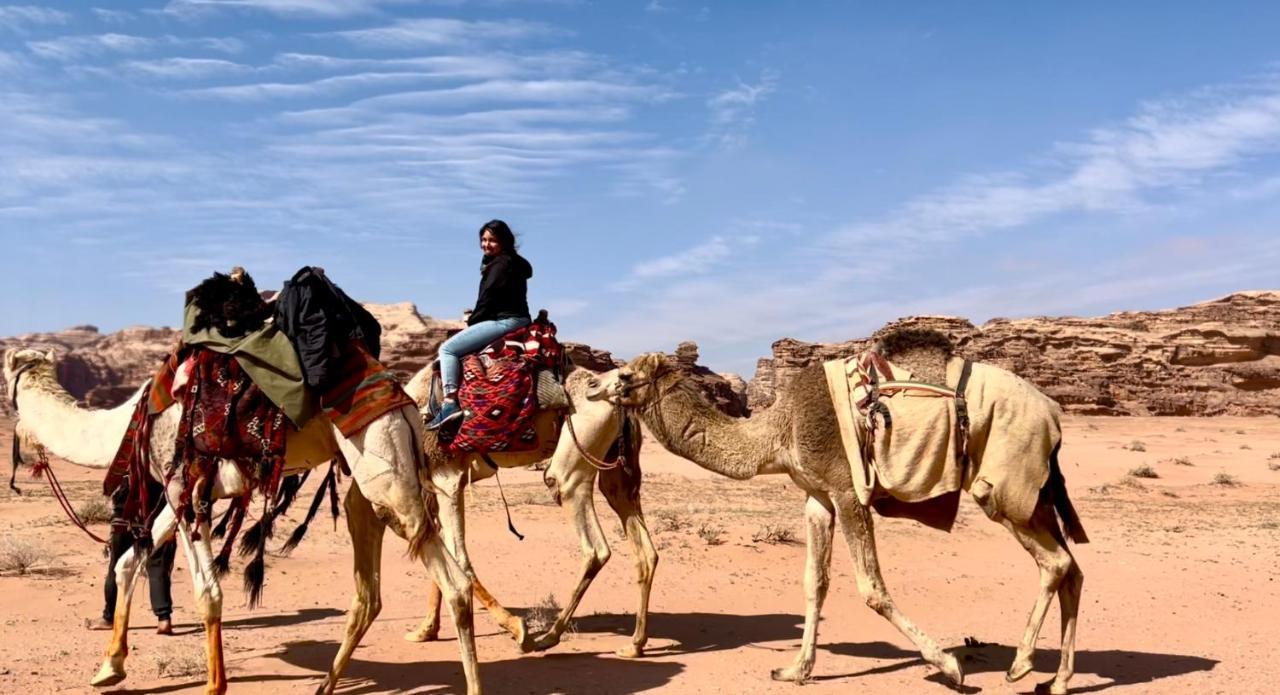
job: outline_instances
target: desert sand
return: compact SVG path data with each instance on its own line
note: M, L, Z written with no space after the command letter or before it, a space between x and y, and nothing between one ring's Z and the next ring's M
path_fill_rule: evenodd
M1069 489L1093 542L1073 549L1085 572L1074 693L1272 693L1280 675L1280 428L1278 418L1113 418L1073 416L1066 420L1062 462ZM951 692L887 622L866 608L858 594L846 548L838 541L813 682L803 688L769 681L769 669L790 663L802 634L804 543L756 541L766 527L801 533L802 495L784 477L770 476L743 483L720 479L661 449L650 438L643 449L644 507L661 556L652 603L648 658L623 660L612 652L629 641L636 599L629 550L606 503L596 504L615 552L581 605L573 634L551 653L523 656L486 614L476 612L482 681L488 693L859 693L864 695ZM1009 534L966 499L954 533L946 534L901 520L877 519L880 555L888 585L902 610L943 644L963 654L966 693L1027 693L1057 667L1057 609L1053 609L1042 633L1036 672L1017 684L1005 684L1004 673L1037 592L1036 566ZM30 543L44 555L26 574L0 572L0 689L7 693L87 692L108 635L84 629L85 619L100 613L104 561L99 548L66 521L46 485L19 472L23 496L0 491L0 543ZM225 582L227 667L233 693L300 693L313 691L337 650L352 592L349 541L342 523L314 523L308 538L290 557L270 557L264 605L251 612L239 587L238 564ZM508 533L493 480L482 482L470 493L468 539L478 574L506 605L533 608L567 597L580 563L576 538L535 471L505 471L502 478L523 543ZM340 693L457 693L464 687L448 620L437 643L413 644L400 637L419 622L426 603L426 571L405 559L405 543L390 537L384 550L383 611L357 651ZM144 588L135 597L128 680L111 692L200 693L203 687L203 637L193 607L185 562L180 552L174 575L176 637L156 636ZM77 505L98 496L102 473L55 460L53 464ZM0 450L9 451L13 423L0 424ZM1128 472L1149 465L1157 479L1128 476Z

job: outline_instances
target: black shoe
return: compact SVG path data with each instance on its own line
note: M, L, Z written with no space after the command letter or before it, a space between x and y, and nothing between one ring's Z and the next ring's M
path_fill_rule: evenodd
M459 405L454 400L445 400L442 405L441 408L431 422L427 424L427 430L435 430L450 422L461 418L464 414Z

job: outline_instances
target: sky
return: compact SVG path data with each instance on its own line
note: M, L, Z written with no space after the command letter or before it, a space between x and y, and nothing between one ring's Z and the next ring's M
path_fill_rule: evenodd
M1241 290L1280 286L1280 2L958 3L430 0L93 0L0 6L0 336L93 324L103 330L180 323L182 292L212 273L242 264L263 289L276 288L303 264L319 266L362 302L413 302L424 315L455 319L474 302L479 276L478 229L492 217L508 221L532 265L530 306L549 309L562 339L588 343L624 358L694 340L711 368L750 376L775 340L838 341L861 337L901 315L946 314L970 318L1079 315L1182 306Z

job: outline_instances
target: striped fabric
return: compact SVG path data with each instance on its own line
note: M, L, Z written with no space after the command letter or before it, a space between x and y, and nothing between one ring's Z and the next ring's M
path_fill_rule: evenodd
M405 392L393 373L371 356L359 341L352 341L348 346L346 361L339 370L344 376L326 391L320 394L320 405L324 413L345 437L350 437L367 427L372 421L391 411L404 406L415 406L414 402Z

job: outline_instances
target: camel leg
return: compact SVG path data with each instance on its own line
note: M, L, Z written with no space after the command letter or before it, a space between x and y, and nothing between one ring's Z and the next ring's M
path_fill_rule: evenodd
M329 672L316 692L325 695L333 692L355 649L381 610L380 589L380 570L382 546L386 525L374 512L373 507L361 493L358 485L352 485L344 500L348 530L352 543L354 555L354 574L356 589L348 615L346 634Z
M843 495L835 504L841 527L852 554L859 589L869 607L888 620L915 645L925 660L937 668L954 683L958 685L963 684L963 673L955 657L943 651L934 640L922 631L897 608L885 585L879 565L875 543L873 522L870 510L860 504L850 495Z
M791 666L774 670L771 675L774 680L804 683L811 674L816 658L817 629L821 611L828 591L834 521L834 516L829 504L809 495L805 505L805 514L807 534L807 553L804 583L806 595L805 624L801 648Z
M211 524L207 520L198 526L199 540L193 539L191 531L185 523L178 523L178 537L188 561L195 600L203 621L206 635L206 649L207 671L206 694L211 695L222 695L227 689L224 654L221 636L222 630L222 593L219 581L213 568L213 555L210 548Z
M467 552L465 540L465 492L466 480L462 471L448 470L435 475L431 478L439 491L437 495L440 511L440 527L444 541L458 564L469 578L477 599L501 627L512 636L523 652L531 652L535 646L523 619L512 614L493 597L477 578Z
M621 648L614 653L627 659L644 656L644 647L647 641L647 627L649 603L659 557L653 545L642 511L638 488L631 494L620 484L621 472L617 469L600 472L600 490L623 524L627 538L631 544L637 572L637 584L639 588L639 603L636 614L636 622L631 645Z
M476 653L472 601L473 584L472 580L448 551L438 533L428 540L424 547L422 558L424 565L432 575L441 591L453 617L459 643L464 674L468 688L468 695L481 695L481 687L478 675L478 662Z
M404 640L412 642L426 642L438 640L440 625L440 613L443 594L438 585L433 581L430 586L428 600L428 611L422 622L418 628L403 635Z
M558 644L582 598L596 576L610 558L610 550L594 508L592 489L595 477L594 470L578 468L569 473L560 486L562 504L568 510L578 534L583 557L582 574L569 599L550 628L535 640L535 649L541 652Z
M126 678L124 662L128 652L127 639L131 602L138 577L147 560L147 554L139 553L137 547L132 547L120 556L113 570L116 574L117 588L116 610L113 619L112 636L100 669L91 681L91 686L104 687L117 684ZM151 530L153 548L161 546L171 539L177 526L177 520L171 508L167 505L158 513Z
M1031 673L1036 641L1054 594L1062 594L1063 582L1070 574L1072 581L1066 592L1070 605L1062 604L1063 628L1062 662L1057 675L1048 685L1052 694L1059 695L1067 693L1067 682L1073 674L1075 615L1078 608L1079 591L1082 586L1083 578L1057 529L1051 506L1042 500L1028 525L1018 525L1006 519L1002 521L1024 548L1031 554L1040 570L1040 591L1030 616L1021 642L1006 676L1010 683Z

